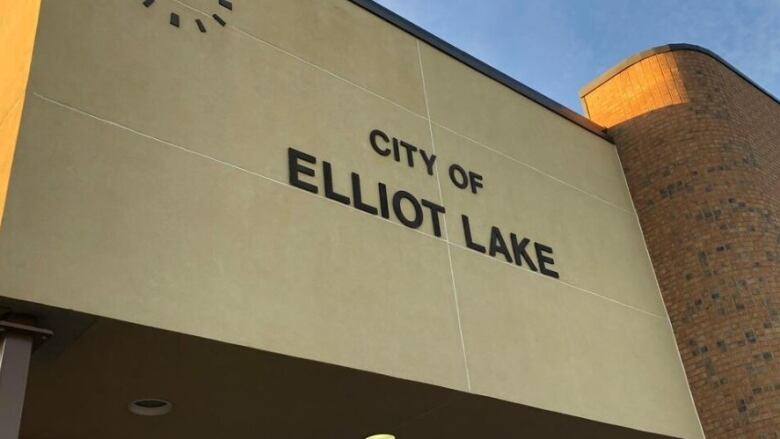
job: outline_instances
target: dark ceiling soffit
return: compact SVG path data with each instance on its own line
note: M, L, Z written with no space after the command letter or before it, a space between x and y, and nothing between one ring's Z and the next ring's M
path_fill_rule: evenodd
M731 70L747 82L776 102L780 104L780 100L768 91L759 85L750 78L717 54L703 47L696 45L684 43L678 43L660 46L640 52L625 59L583 87L580 91L580 97L583 97L629 67L651 56L668 52L685 50L698 52L709 56L722 64Z
M525 85L506 74L496 69L463 51L371 0L348 0L352 3L364 9L450 56L540 105L606 140L612 141L605 132L605 128Z

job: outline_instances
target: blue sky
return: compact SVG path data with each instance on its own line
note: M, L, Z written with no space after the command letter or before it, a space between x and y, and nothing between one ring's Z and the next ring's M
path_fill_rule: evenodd
M626 57L643 50L668 43L693 43L707 48L718 54L776 96L780 96L780 0L406 0L377 0L381 4L425 29L553 99L577 111L582 112L577 91L591 80Z

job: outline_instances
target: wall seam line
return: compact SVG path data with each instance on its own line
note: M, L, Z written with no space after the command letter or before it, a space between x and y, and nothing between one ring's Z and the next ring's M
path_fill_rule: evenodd
M454 304L464 364L467 391L471 391L471 381L466 347L461 314L452 257L452 253L450 245L449 233L446 219L446 215L442 216L445 242L447 242L447 253L449 265ZM435 141L432 122L430 116L430 110L421 52L420 43L418 39L416 45L423 92L431 143L432 150L435 155L436 152ZM440 203L444 206L443 193L440 180L438 164L435 167L435 174Z
M393 100L371 90L343 76L342 76L291 52L277 45L255 35L233 24L228 24L227 27L248 38L271 48L298 61L303 63L339 80L363 91L376 97L410 114L419 118L425 119L427 117ZM186 8L210 18L210 15L203 11L186 4L179 0L171 0Z
M23 101L25 94L23 91L20 95L9 108L7 112L0 119L0 126L3 126L6 121L14 110L16 110L17 106Z
M689 379L681 355L676 335L671 320L665 300L661 291L658 279L646 241L646 236L643 231L641 223L633 201L633 197L631 197L632 201L632 207L634 214L634 218L642 236L644 250L651 269L658 293L664 308L664 320L669 329L674 348L680 368L684 377L687 391L697 422L699 431L702 438L706 438L700 415L692 391ZM626 189L631 195L631 191L624 172L623 179ZM615 153L622 169L622 160L616 148Z
M632 214L632 211L622 207L614 203L589 192L573 184L547 173L542 170L520 160L508 154L495 149L477 140L456 131L441 124L431 121L431 123L457 136L467 140L487 150L510 160L522 166L526 167L539 174L555 181L560 184L564 185L607 205L628 214Z

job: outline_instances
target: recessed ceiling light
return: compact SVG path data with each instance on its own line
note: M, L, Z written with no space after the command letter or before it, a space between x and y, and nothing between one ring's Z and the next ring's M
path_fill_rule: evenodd
M389 434L376 434L369 436L366 438L364 439L395 439L397 438L393 435Z
M132 401L128 406L128 408L131 413L142 416L161 416L170 413L173 407L172 403L165 400L153 398L145 398Z

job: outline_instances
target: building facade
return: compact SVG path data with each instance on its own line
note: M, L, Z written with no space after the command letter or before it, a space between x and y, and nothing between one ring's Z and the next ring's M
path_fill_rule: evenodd
M773 296L778 294L777 101L712 53L694 46L669 46L632 57L583 90L587 118L561 106L370 1L80 0L0 1L0 139L3 216L0 235L0 437L33 439L217 437L364 438L381 433L400 438L540 437L625 438L777 437L780 380Z
M591 119L609 128L620 155L662 292L707 437L726 438L737 437L770 438L780 435L780 368L777 364L780 286L780 223L777 216L780 205L780 108L776 99L711 52L693 46L673 45L645 52L627 60L584 89L581 97Z

